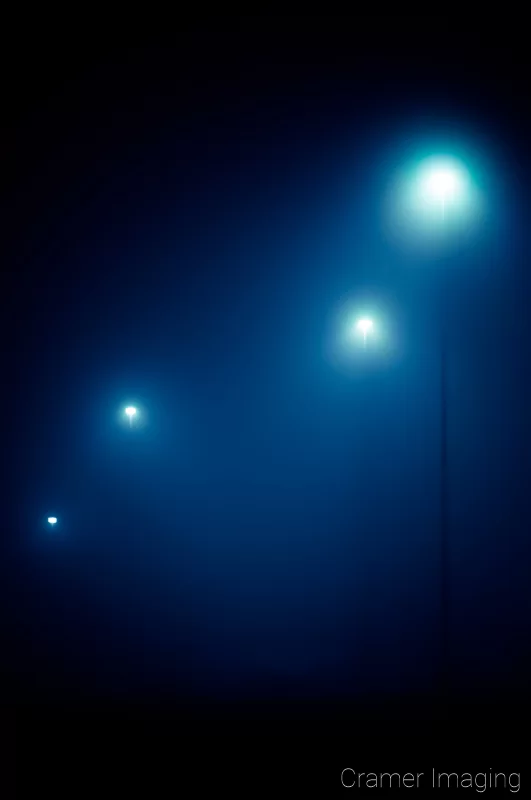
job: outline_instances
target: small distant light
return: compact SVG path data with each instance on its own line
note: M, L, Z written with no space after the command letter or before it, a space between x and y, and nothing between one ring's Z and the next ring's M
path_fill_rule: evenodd
M54 525L56 524L58 520L57 519L56 517L48 517L48 523L53 526Z

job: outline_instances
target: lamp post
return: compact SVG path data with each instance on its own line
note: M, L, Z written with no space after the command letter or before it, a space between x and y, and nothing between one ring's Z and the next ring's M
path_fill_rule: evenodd
M448 519L448 424L447 401L447 368L446 317L444 307L441 316L440 373L440 563L440 571L441 637L441 687L443 692L447 691L450 675L449 649L450 629L449 625L450 607L449 585L450 581L450 557Z
M359 649L358 664L360 681L369 686L373 667L373 649L374 641L372 627L374 622L372 617L373 607L370 601L374 587L375 572L373 555L368 537L366 544L363 562L363 571L358 580L359 592L357 599L359 611ZM372 318L367 316L360 316L355 319L351 329L354 340L363 350L367 351L368 337L377 337L378 331ZM372 451L369 432L366 425L359 429L358 438L358 450L363 463L358 460L358 466L366 476L368 469L367 457ZM362 515L364 510L362 506Z
M445 297L442 297L440 303L440 345L439 390L440 435L439 454L440 488L439 494L440 534L439 554L440 560L440 651L441 689L444 695L450 687L450 579L449 514L448 449L447 313ZM449 225L455 212L462 212L467 203L469 192L469 176L464 166L453 158L443 157L429 158L419 166L416 189L421 210L426 213L431 224L442 238L441 244L444 248L446 238L450 232Z

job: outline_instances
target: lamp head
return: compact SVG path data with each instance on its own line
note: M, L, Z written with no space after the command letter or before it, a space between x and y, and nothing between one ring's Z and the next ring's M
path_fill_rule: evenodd
M355 326L357 331L361 332L363 336L367 336L367 334L373 330L374 324L372 320L364 317L357 321Z
M455 195L459 188L459 177L454 169L448 167L440 166L435 168L425 176L425 188L427 193L432 197L446 200Z
M435 157L426 160L419 168L418 185L420 196L424 201L439 203L455 202L461 204L466 203L469 196L469 177L467 171L461 163L451 158Z

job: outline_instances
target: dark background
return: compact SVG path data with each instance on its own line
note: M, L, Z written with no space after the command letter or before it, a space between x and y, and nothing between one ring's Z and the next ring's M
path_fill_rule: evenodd
M3 450L6 460L1 576L4 592L2 687L9 713L34 746L57 725L61 732L113 725L120 730L139 718L150 732L188 737L192 728L221 731L217 740L267 727L272 736L268 759L275 765L287 723L328 741L331 728L343 747L367 725L430 726L449 742L468 720L489 720L500 741L516 731L527 700L529 667L529 365L530 345L528 242L530 107L525 40L514 27L427 18L400 20L250 18L200 29L195 25L150 43L122 36L37 35L13 29L2 72L2 224ZM417 142L461 143L486 166L482 178L489 210L472 241L439 268L398 248L381 227L381 208L389 176ZM442 283L450 325L448 393L451 574L452 703L442 703L437 693L438 659L439 319ZM329 351L344 298L368 297L392 319L400 356L346 369ZM145 425L130 431L116 416L132 400L145 409ZM225 758L226 773L232 781L243 765ZM47 530L46 516L59 517L57 529Z

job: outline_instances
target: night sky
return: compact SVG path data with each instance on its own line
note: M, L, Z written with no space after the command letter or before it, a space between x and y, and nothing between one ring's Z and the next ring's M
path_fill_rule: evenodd
M529 251L531 104L525 39L514 32L446 23L435 18L413 23L256 19L176 33L161 42L13 36L2 71L2 449L6 458L0 574L5 595L2 658L4 695L25 710L46 707L46 714L93 704L186 709L190 718L220 708L357 708L406 702L427 708L440 695L441 329L446 331L447 390L449 689L451 701L525 705L530 664L530 476L531 338ZM484 201L476 220L454 237L419 248L396 224L398 174L424 155L453 154L465 162ZM364 312L375 319L375 334L364 351L357 339L345 344L345 325ZM128 403L139 407L138 418L129 427L122 413Z

